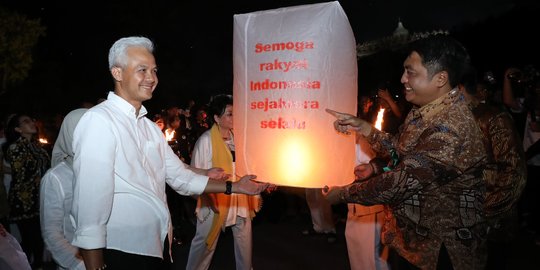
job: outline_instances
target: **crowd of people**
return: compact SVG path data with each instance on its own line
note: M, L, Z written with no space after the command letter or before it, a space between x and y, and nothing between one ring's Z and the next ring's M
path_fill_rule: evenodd
M190 102L187 108L169 107L151 116L142 103L151 98L158 82L153 43L145 37L129 37L116 40L109 52L109 67L115 89L96 105L72 111L63 118L52 148L47 149L39 140L40 122L23 112L10 115L0 125L2 144L0 171L0 247L8 246L12 252L8 261L2 253L0 264L13 269L41 269L45 250L50 252L59 269L170 269L172 245L191 241L187 269L209 269L221 231L229 227L233 233L236 269L252 269L252 220L261 208L261 192L275 190L273 185L256 181L256 175L237 176L235 172L235 148L233 128L233 100L230 95L217 94L205 105ZM505 269L504 254L521 229L539 234L537 182L540 164L540 74L531 66L522 68L508 67L500 84L492 73L479 72L467 51L458 41L446 35L435 35L412 43L403 64L402 91L393 91L383 82L374 95L361 95L357 115L338 112L340 108L327 108L336 118L333 129L356 137L356 167L350 169L356 180L348 185L306 190L305 197L311 211L313 227L301 232L306 235L326 235L329 243L335 241L336 228L330 205L347 204L345 236L351 269ZM186 225L196 230L192 239L185 237Z

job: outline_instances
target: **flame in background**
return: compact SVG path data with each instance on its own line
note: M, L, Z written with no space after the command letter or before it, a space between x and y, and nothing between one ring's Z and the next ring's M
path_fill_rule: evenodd
M382 123L384 122L383 118L385 109L383 108L381 108L378 113L377 116L376 122L375 124L375 128L379 129L377 130L382 130Z
M48 144L48 140L45 138L40 138L38 139L41 144Z
M172 141L174 139L175 131L176 130L169 131L169 129L166 129L165 132L165 136L167 141Z

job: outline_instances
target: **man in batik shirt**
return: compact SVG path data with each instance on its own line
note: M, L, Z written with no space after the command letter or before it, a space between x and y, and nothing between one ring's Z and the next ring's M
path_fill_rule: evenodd
M475 70L471 69L465 76L460 88L466 99L484 135L484 144L487 150L487 168L484 172L484 178L486 182L486 195L484 205L484 214L489 225L488 238L488 259L486 269L495 269L506 265L507 252L511 249L511 243L515 238L518 232L518 222L517 203L525 187L527 176L527 169L525 155L522 142L511 115L501 106L493 105L489 98L494 89L492 83L483 80L477 83Z
M474 117L457 88L469 61L468 53L458 42L448 36L438 35L414 42L410 52L404 63L404 71L401 80L405 88L405 98L415 106L407 116L400 132L394 136L378 131L367 122L351 115L327 110L338 118L333 124L337 131L347 133L352 130L364 135L378 154L395 150L399 157L399 162L393 169L361 182L341 187L331 187L326 198L335 203L342 201L359 203L364 205L387 204L387 218L382 231L383 243L390 245L409 265L422 269L483 269L485 262L485 224L482 211L485 186L482 176L486 163L486 151L483 144L481 131L475 122Z

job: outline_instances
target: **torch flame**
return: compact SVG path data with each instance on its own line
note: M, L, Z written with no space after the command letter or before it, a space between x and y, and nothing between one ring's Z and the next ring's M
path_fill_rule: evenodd
M45 138L40 138L38 139L41 144L48 144L48 140Z
M383 108L381 108L378 113L377 116L376 122L375 124L375 128L379 129L377 130L382 130L382 123L384 122L383 117L385 109Z
M175 131L176 130L169 131L171 130L167 129L165 131L165 137L167 141L172 141L174 139Z

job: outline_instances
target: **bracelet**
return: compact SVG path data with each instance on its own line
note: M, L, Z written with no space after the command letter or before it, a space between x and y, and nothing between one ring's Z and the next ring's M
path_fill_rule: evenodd
M226 192L225 190L224 194L229 195L233 194L232 193L232 183L233 182L229 181L224 182L226 183Z
M108 265L104 264L100 267L96 268L93 269L96 270L103 270L107 268L107 266Z

